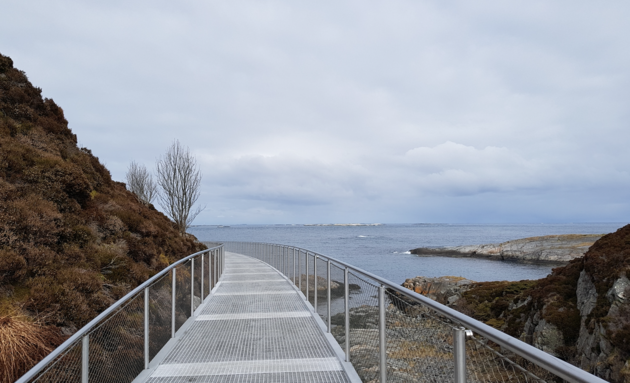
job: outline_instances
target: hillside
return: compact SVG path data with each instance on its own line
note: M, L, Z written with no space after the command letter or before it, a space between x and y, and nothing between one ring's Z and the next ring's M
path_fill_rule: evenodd
M62 109L51 99L42 98L40 89L33 86L22 71L15 69L10 57L0 56L0 381L13 381L78 329L136 286L175 260L204 248L192 235L180 235L168 218L153 207L144 205L119 182L113 181L109 172L89 149L77 147L77 138L69 128Z
M438 285L434 279L420 278L407 279L404 286L429 296L458 310L584 369L611 382L630 382L630 279L630 224L615 232L604 236L593 244L584 256L570 261L566 266L555 268L548 277L536 281L502 282L475 282L456 279L441 278Z

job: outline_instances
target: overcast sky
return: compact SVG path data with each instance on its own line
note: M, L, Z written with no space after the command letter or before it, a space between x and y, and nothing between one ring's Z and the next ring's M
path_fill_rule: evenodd
M630 1L442 1L401 0L371 1L324 0L316 1L132 1L4 0L0 14L0 53L12 57L16 66L63 108L80 145L91 149L110 170L114 179L122 182L132 159L154 169L155 160L177 138L197 156L204 175L201 203L207 207L194 224L397 222L627 222L630 214Z

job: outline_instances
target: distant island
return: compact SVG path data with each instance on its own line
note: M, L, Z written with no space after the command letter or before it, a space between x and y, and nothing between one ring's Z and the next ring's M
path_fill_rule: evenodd
M600 234L566 234L564 235L552 235L526 238L495 244L472 245L434 248L428 247L423 247L410 250L412 254L427 256L445 256L486 258L507 261L514 261L530 263L555 263L564 264L576 258L583 256L592 245L604 235Z
M348 223L346 224L305 224L302 226L381 226L385 224L377 223Z

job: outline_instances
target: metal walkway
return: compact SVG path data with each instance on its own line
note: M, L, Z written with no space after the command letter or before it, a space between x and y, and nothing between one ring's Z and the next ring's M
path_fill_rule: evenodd
M311 306L307 304L304 297L290 281L270 266L256 259L234 253L226 252L224 273L216 287L187 323L151 363L150 367L133 382L160 383L197 382L235 382L342 382L347 383L361 381L351 365L343 361L343 352L331 335L326 334L324 324L318 316L313 314Z

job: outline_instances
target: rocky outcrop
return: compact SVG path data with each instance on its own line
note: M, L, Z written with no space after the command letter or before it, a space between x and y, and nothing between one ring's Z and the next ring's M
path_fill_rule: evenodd
M409 251L413 254L431 256L447 256L487 258L506 261L512 261L536 263L566 263L573 259L583 256L590 246L603 235L597 234L572 234L568 235L553 235L527 238L509 241L497 244L491 244L433 248L418 248Z
M564 266L555 268L548 277L536 281L496 282L478 282L468 283L462 288L457 285L458 279L438 278L439 282L429 278L415 278L407 280L404 286L435 299L479 320L611 382L630 383L630 278L630 224L611 234L603 236L590 247L584 256L571 260ZM459 299L448 299L459 294Z

